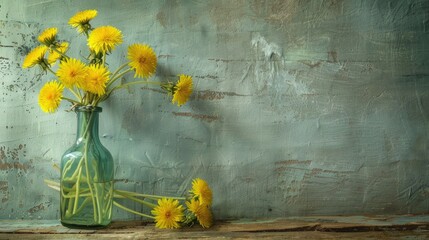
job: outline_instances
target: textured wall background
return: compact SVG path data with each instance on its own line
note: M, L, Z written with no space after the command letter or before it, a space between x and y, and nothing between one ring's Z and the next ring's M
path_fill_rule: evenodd
M98 1L0 0L0 218L27 218L58 219L59 200L57 193L44 186L43 178L56 179L59 175L52 167L75 139L75 114L63 112L68 106L62 104L62 110L52 116L42 113L37 104L38 90L51 76L40 76L38 69L22 70L21 64L28 51L38 45L35 38L44 28L58 26L61 39L72 41L72 52L76 57L86 44L66 23L76 11L97 8L100 14L93 22L93 26L112 25L121 29L126 42L107 59L113 68L124 61L127 44L143 42L153 46L160 60L155 80L168 80L181 73L193 75L195 82L195 92L190 103L180 108L169 103L169 98L149 86L137 87L117 94L105 103L101 121L102 141L111 151L115 159L118 184L122 188L150 193L173 195L184 195L194 177L201 177L209 182L215 194L214 211L217 218L264 218L297 215L338 214L378 214L427 213L429 209L428 123L429 111L429 2L424 0L395 1L357 0L290 0L137 1ZM135 218L120 211L115 211L115 219Z

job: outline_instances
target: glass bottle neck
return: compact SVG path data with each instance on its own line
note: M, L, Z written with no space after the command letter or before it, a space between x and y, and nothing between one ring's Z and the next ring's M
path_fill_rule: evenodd
M77 136L76 140L78 144L79 143L86 140L87 141L99 141L99 134L98 130L99 120L99 111L93 110L95 111L84 111L76 110L77 116Z

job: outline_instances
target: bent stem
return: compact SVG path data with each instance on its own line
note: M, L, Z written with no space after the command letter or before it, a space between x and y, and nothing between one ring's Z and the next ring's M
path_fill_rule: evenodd
M131 213L145 217L152 219L156 219L154 217L149 215L138 212L128 208L122 205L115 201L113 201L113 204L118 207L122 209Z
M118 67L116 71L111 75L112 79L114 79L117 73L118 75L119 71L126 67L129 63L130 62L127 62L125 63L119 67ZM111 80L107 85L106 88L108 88L114 81Z
M105 198L101 196L104 192L104 188L100 189L95 183L99 180L97 169L97 163L92 158L89 152L91 141L91 128L94 117L94 112L90 112L82 116L82 125L77 127L82 127L83 131L78 141L83 143L82 157L74 159L69 159L63 167L61 183L59 184L49 180L45 180L45 183L50 187L57 190L62 188L61 195L64 204L62 210L68 209L63 216L70 219L74 217L79 218L78 214L89 204L92 202L93 220L95 224L101 224L104 218L104 214L108 212L109 209L111 209L112 203L107 200L105 205L102 206L102 202ZM111 197L113 193L113 187L109 192ZM73 165L77 165L76 169L74 169L72 173ZM69 187L66 186L70 183Z
M129 68L128 69L120 73L117 73L115 72L115 76L112 76L111 80L110 81L107 86L108 88L111 85L117 80L129 72L133 71L131 70L133 69ZM117 74L117 77L116 75Z
M126 194L124 195L131 196L138 196L151 199L154 200L156 200L164 198L168 198L178 200L186 200L186 198L184 197L173 197L167 196L153 195L137 193L123 190L115 190L115 192L121 195Z
M123 193L120 191L116 191L116 193L125 197L129 199L142 204L147 206L152 209L156 207L156 205L145 201L134 197L129 195L125 193Z
M186 197L171 197L155 195L143 194L128 191L120 190L113 190L113 197L120 199L129 199L136 202L140 203L152 209L156 207L157 205L148 202L138 198L135 196L138 196L154 200L157 200L163 198L169 198L179 200L186 200ZM82 197L86 197L81 206L76 210L75 214L80 213L86 204L87 205L94 197L93 192L88 188L87 190L86 188L79 192L78 196ZM140 216L145 217L152 219L156 219L153 216L141 213L126 207L116 201L113 200L113 205L123 210ZM58 191L60 190L59 188L60 184L54 181L45 179L44 182L51 188ZM74 198L74 196L66 195L65 194L64 198Z
M60 191L60 183L58 183L54 181L46 179L44 179L45 184L49 187L55 190Z
M51 47L49 48L56 52L61 56L65 58L69 58L66 54L60 51L55 47Z
M89 177L90 173L88 163L88 158L87 154L88 150L88 145L89 139L85 139L87 140L85 143L84 150L84 154L83 159L84 157L86 171L88 188L89 188L90 191L93 204L94 219L97 223L98 216L97 214L97 210L96 203L94 194L91 184L92 186L90 175ZM85 131L83 135L83 138L89 138L88 135L88 131L91 119L92 119L93 114L91 113L89 120L90 121L86 123L87 125ZM87 119L83 120L86 121L86 120Z
M76 185L76 189L75 200L73 210L73 214L77 213L76 212L79 200L80 183L81 174L82 170L82 166L80 166L78 167L79 171L78 169L78 174L76 183L75 187Z

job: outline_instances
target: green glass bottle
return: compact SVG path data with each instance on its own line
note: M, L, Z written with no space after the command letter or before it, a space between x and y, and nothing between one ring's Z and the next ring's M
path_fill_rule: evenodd
M77 114L77 136L75 144L64 153L61 160L60 203L61 224L70 228L103 228L110 224L112 217L112 212L114 176L114 165L112 156L108 150L101 144L98 131L99 121L99 114L103 109L99 107L76 107L75 111Z

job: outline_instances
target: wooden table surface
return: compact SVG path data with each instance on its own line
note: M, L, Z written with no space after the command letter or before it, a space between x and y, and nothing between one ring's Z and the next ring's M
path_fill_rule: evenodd
M0 220L0 239L208 239L326 239L429 239L429 215L398 215L393 216L342 216L300 217L280 219L254 220L217 221L211 229L203 229L197 226L175 230L156 229L152 223L137 221L115 221L107 229L91 230L69 229L63 226L56 220Z

